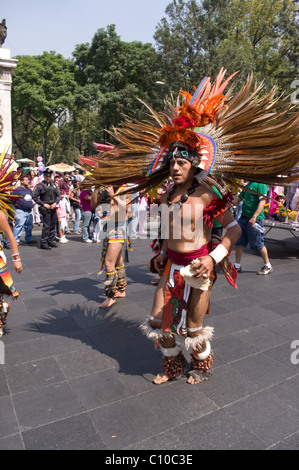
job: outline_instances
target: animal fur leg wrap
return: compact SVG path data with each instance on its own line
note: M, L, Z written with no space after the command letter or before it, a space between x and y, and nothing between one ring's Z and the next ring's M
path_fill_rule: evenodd
M164 331L158 328L153 327L151 324L151 320L156 321L154 322L158 322L160 321L154 318L155 317L148 316L145 321L140 327L142 333L150 339L156 342L163 338L171 336L173 336L172 334Z
M126 274L124 265L116 267L117 277L117 287L120 292L124 292L127 284L126 279Z
M105 286L105 289L106 297L110 298L114 298L118 289L117 288L117 272L115 269L114 271L108 272L106 272L106 278L104 282Z
M185 347L188 351L189 348L195 349L198 347L200 348L203 344L204 342L211 341L214 332L214 328L210 327L204 327L206 328L202 328L200 334L194 337L187 337L185 340Z
M213 328L207 327L202 329L200 334L193 338L186 338L185 345L192 348L191 361L191 370L189 373L190 376L194 378L197 383L203 382L203 381L208 379L212 373L211 370L213 362L213 358L211 352L211 346L210 341L213 336Z

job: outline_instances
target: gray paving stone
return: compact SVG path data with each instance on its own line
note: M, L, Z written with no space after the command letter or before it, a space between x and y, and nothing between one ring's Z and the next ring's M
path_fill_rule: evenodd
M235 333L233 337L229 336L223 336L219 338L216 337L213 341L214 364L216 366L229 363L254 354L259 350L253 345L249 344L239 337L239 333Z
M296 433L291 436L290 436L276 444L270 447L269 450L281 450L279 451L286 450L290 450L290 449L299 451L299 432L296 432Z
M264 353L259 353L252 356L231 363L231 367L237 370L250 381L258 385L263 388L268 387L293 376L293 372L292 365L287 366Z
M71 379L84 376L112 368L112 363L108 356L101 353L98 349L86 346L67 353L55 355L55 359L61 370L63 372L67 379Z
M294 305L293 303L289 302L286 300L276 300L275 302L267 303L263 303L263 308L274 312L279 314L280 315L284 316L288 316L299 313L298 312L298 306Z
M0 364L0 397L9 396L10 393L7 385L6 380L6 379L2 364L1 366Z
M270 331L266 324L261 326L256 326L248 330L236 332L235 336L239 338L246 343L254 346L257 350L261 351L266 350L275 346L276 345L282 344L287 341L286 337L282 335L283 331L282 330L278 330L280 334Z
M180 442L182 450L258 450L263 449L265 445L264 441L260 439L237 420L232 417L225 410L218 410L199 419L191 421L188 426L184 425L172 430L174 434Z
M151 436L153 436L162 431L165 431L167 427L156 413L152 405L148 406L143 402L139 396L135 396L103 407L97 408L88 412L90 417L97 429L103 441L108 449L121 449L126 447Z
M193 387L186 383L187 378L180 378L180 379L163 387L156 387L151 391L140 396L141 400L149 407L153 406L153 411L156 411L152 404L159 403L159 417L168 428L179 426L183 423L188 423L192 420L199 418L204 415L218 409L219 407L209 396L204 393L203 388L199 389L197 387ZM168 397L172 397L170 402Z
M49 347L47 343L44 339L39 336L38 338L26 341L19 342L6 345L5 352L5 365L11 365L22 364L36 360L46 358L51 356L51 352Z
M168 450L172 451L181 450L182 446L179 437L169 430L165 432L160 433L142 441L138 441L138 442L125 448L126 451L134 450L135 451L155 450L166 451Z
M282 400L288 404L299 411L299 396L298 392L299 388L299 374L293 377L273 386L270 390L274 395Z
M58 383L64 380L65 378L55 360L52 356L51 358L42 359L23 364L19 364L10 366L4 366L7 382L12 394L28 391L48 385L52 383Z
M69 332L66 334L47 334L43 335L45 342L47 343L52 355L55 356L66 353L70 353L78 350L82 350L86 348L86 346L92 346L93 344L89 337L88 337L84 331L80 330Z
M251 395L260 390L260 387L243 376L239 371L228 365L217 369L214 371L215 379L211 378L211 380L204 382L201 387L201 391L218 405L222 407L229 404Z
M14 435L2 438L2 440L0 437L0 450L12 451L15 450L23 450L25 449L21 434L22 433L19 433Z
M4 397L0 397L0 408L1 412L0 427L0 438L14 434L18 433L19 431L18 423L15 414L10 395Z
M130 388L129 384L124 382L122 378L115 369L108 369L102 371L87 375L71 380L71 386L78 397L85 410L91 410L100 406L109 405L129 397L135 395L134 387Z
M298 431L299 412L294 408L286 404L286 402L274 396L270 390L266 390L258 393L239 402L226 407L227 412L241 423L255 435L268 445L282 440L294 433Z
M25 431L48 423L82 413L83 409L70 387L66 382L61 383L40 388L17 394L13 396L13 401L21 432Z
M27 450L105 450L106 448L96 431L88 416L85 414L75 416L54 422L38 428L23 432L23 438Z

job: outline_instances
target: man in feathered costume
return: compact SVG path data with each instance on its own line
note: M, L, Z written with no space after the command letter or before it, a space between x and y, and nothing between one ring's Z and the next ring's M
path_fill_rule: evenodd
M14 161L13 157L7 157L4 150L0 157L0 229L4 234L8 240L12 250L12 259L15 271L19 274L22 272L22 265L17 243L14 236L7 219L7 217L11 217L11 209L10 205L21 196L10 194L19 178L21 171L14 171L13 168ZM19 293L16 289L6 263L6 257L0 244L0 338L4 333L3 325L10 308L10 304L3 298L6 296L15 299L19 297Z
M208 312L211 289L216 277L215 265L221 268L230 284L236 287L236 271L229 261L228 254L240 235L240 228L227 209L229 195L222 194L221 199L212 189L221 190L216 180L235 187L238 178L269 184L285 184L297 178L293 170L299 160L299 113L288 99L275 99L275 88L261 97L262 85L253 85L252 76L233 97L230 90L225 97L223 93L234 74L223 82L225 71L221 70L213 87L209 78L204 78L192 97L188 92L180 91L181 98L176 103L166 102L165 112L157 113L147 105L151 117L147 121L139 122L129 119L111 133L119 143L114 149L104 153L99 159L98 166L85 168L91 173L84 184L119 185L125 183L137 183L137 190L151 191L171 174L174 182L173 188L162 196L160 203L168 208L169 225L167 238L162 239L159 253L155 260L155 267L162 275L156 291L152 313L141 327L146 335L160 345L163 356L163 372L154 379L154 383L159 384L184 373L184 350L191 349L191 369L187 383L193 384L201 382L209 376L213 362L210 343L214 329L202 325ZM225 236L219 240L212 239L211 232L214 220L220 222L226 230ZM190 228L189 237L185 235L186 222ZM208 175L212 172L215 179Z

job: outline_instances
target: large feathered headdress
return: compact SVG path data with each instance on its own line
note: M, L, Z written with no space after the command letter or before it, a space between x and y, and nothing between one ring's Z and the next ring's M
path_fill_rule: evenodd
M16 199L20 198L20 196L11 194L23 170L16 170L16 164L13 156L8 156L5 149L0 156L0 209L4 212L6 216L12 218L10 211L15 211L9 206L15 203Z
M84 169L90 173L84 182L84 186L101 185L119 186L125 183L136 183L139 190L151 190L169 176L169 167L167 163L171 157L171 147L174 142L184 144L186 152L190 152L189 158L206 176L212 169L213 175L228 183L237 178L269 184L278 184L282 185L299 178L299 174L293 170L299 162L299 110L288 98L276 97L277 90L274 86L269 92L262 94L263 84L254 84L252 74L234 96L231 88L224 96L224 91L234 74L224 81L226 71L221 69L213 86L209 77L204 79L193 95L181 90L176 103L167 99L164 112L156 112L147 104L142 102L148 110L148 119L141 122L128 117L121 125L109 132L118 143L112 150L105 152L98 158L96 166L84 165Z

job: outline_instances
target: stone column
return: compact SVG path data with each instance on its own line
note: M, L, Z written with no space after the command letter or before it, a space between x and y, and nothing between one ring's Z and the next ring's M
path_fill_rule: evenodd
M2 117L2 122L0 122L0 155L7 145L7 153L12 154L12 130L11 107L11 92L12 74L17 65L18 60L10 58L10 50L0 47L0 117Z

